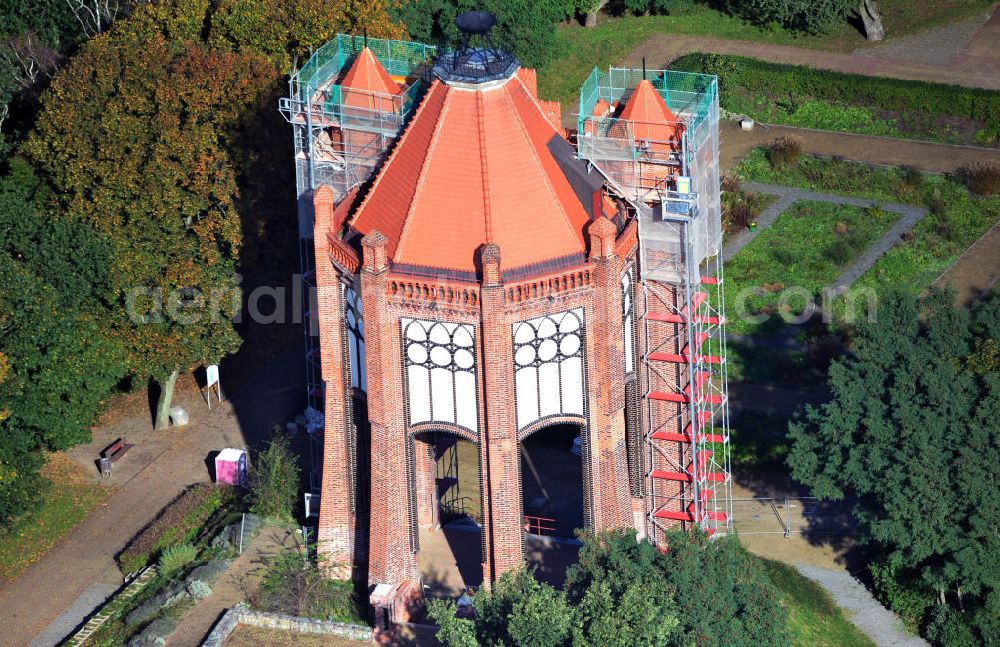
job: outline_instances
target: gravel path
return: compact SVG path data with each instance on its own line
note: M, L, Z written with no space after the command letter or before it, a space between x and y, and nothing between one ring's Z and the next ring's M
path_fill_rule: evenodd
M880 647L924 647L930 645L926 641L908 632L899 618L876 601L863 584L846 572L842 571L835 571L810 565L798 565L798 570L805 576L819 584L830 593L837 605L847 611L848 619L867 635Z
M854 51L853 55L875 59L882 59L934 65L952 65L966 49L981 28L987 23L991 15L991 11L986 11L970 18L910 35L889 39L882 44L863 47Z
M884 210L899 214L900 218L885 234L866 249L838 278L830 287L835 292L844 291L877 262L880 257L899 241L901 237L926 215L926 209L909 205L843 196L778 185L749 182L743 182L742 187L749 190L779 196L779 200L771 205L757 218L758 228L754 231L745 231L732 238L723 251L723 259L726 263L761 232L768 227L796 201L816 201L865 208L877 205Z

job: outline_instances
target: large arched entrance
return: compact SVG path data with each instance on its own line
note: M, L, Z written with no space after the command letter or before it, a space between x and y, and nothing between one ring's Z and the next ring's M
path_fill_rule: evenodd
M482 505L479 445L461 434L435 429L413 433L414 477L414 502L419 553L418 558L421 579L433 594L455 596L468 587L478 587L482 582Z
M588 527L584 460L587 449L584 435L585 427L582 423L555 421L550 424L531 429L519 441L521 497L525 543L525 558L528 565L537 569L537 576L557 586L562 584L567 567L576 561L579 544L574 531Z

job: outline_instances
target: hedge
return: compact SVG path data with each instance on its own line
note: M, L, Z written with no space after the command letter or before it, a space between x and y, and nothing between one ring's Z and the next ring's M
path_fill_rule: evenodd
M125 573L131 573L147 565L166 548L173 545L194 541L204 531L203 527L212 515L224 505L232 501L235 495L231 488L223 487L210 484L198 484L186 490L163 509L157 518L135 536L118 556L119 563Z
M754 93L772 96L799 96L885 110L900 111L921 111L940 116L949 115L971 119L982 123L989 132L1000 133L1000 92L959 86L828 71L802 66L771 63L741 56L698 53L691 53L673 61L669 67L678 70L713 74L719 77L721 99L724 105L727 88L742 88Z

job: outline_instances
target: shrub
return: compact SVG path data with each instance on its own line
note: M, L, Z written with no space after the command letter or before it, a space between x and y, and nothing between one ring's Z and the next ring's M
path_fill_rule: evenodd
M244 591L247 599L254 608L264 611L344 622L354 622L363 621L364 615L360 610L367 607L362 602L350 580L336 580L326 577L316 564L300 553L283 553L270 561L268 570L264 574L257 589Z
M979 196L991 196L1000 193L1000 166L992 162L979 162L959 168L959 174L965 181L971 191Z
M924 178L923 174L917 169L911 166L904 166L903 169L902 181L904 185L913 189L919 189L923 186Z
M977 647L982 644L975 636L970 624L962 615L947 605L938 605L933 608L930 614L930 618L924 632L926 637L932 644L944 647Z
M210 585L201 580L195 580L190 582L186 588L189 595L196 599L202 599L211 595L212 589Z
M786 137L779 137L767 146L767 151L768 159L774 169L793 167L797 165L801 154L801 142L795 139Z
M177 621L170 617L162 617L156 619L151 623L137 636L128 642L128 647L159 647L165 644L167 639L171 636L176 629L178 625Z
M275 436L264 449L256 454L249 480L250 484L251 512L266 518L287 519L291 518L298 498L299 488L299 468L296 455L290 450L287 440L282 436Z
M198 537L203 526L216 511L234 500L235 495L231 488L221 487L210 484L198 484L186 490L163 509L154 520L134 537L118 556L119 563L123 571L127 573L134 572L146 566L161 551L172 545L191 542Z
M891 111L916 111L937 115L954 115L984 124L989 132L994 133L1000 126L1000 93L988 90L856 74L849 74L796 65L778 64L738 56L692 53L675 60L670 64L671 69L719 75L720 98L727 110L726 102L737 94L732 90L740 88L751 93L777 97L795 96Z
M179 570L191 562L196 558L198 551L194 546L188 543L184 543L167 547L162 552L159 559L159 569L162 574L166 575Z
M903 571L896 560L889 559L871 563L869 567L877 598L885 605L904 618L915 623L921 621L930 608L934 606L934 596L924 588L920 582L913 579L912 575Z

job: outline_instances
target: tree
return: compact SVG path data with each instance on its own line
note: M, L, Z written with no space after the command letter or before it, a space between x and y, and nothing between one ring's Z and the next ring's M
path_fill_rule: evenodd
M668 548L660 562L662 576L676 591L680 627L673 644L682 645L692 644L760 646L789 644L786 629L787 618L777 590L769 580L760 562L746 551L734 535L711 540L705 532L697 531L676 531L667 536Z
M884 28L882 22L881 15L874 0L860 0L856 10L862 21L864 27L867 41L881 41L884 37Z
M455 618L456 606L453 601L440 601L430 605L429 613L442 629L437 638L450 647L471 647L475 645L518 647L557 647L568 643L573 615L563 595L550 586L536 580L531 571L520 569L502 575L491 589L482 587L475 596L476 621Z
M961 609L984 608L1000 588L1000 541L995 529L1000 525L1000 492L996 487L1000 457L1000 371L997 364L997 296L978 308L973 319L964 310L954 307L949 293L934 291L921 298L900 292L880 299L877 322L859 325L854 345L854 356L831 365L828 382L833 399L822 407L808 407L788 428L792 445L788 459L794 478L808 485L817 497L838 500L849 494L859 497L854 509L860 539L879 548L893 564L908 566L929 589L937 591L940 604L950 600Z
M556 55L555 25L567 16L575 13L580 4L561 0L490 0L486 2L471 0L410 0L395 8L395 15L406 25L410 35L415 40L452 47L461 43L460 33L454 21L457 15L465 11L478 10L489 10L497 16L497 24L491 36L498 46L512 52L528 67L540 67Z
M778 24L789 29L810 33L816 33L821 31L834 21L843 19L856 5L857 0L729 0L727 4L729 10L751 23L761 25Z
M92 231L48 218L37 210L39 183L23 160L13 159L7 176L0 180L0 322L0 346L4 350L0 392L0 525L31 508L43 492L37 470L44 463L43 451L63 449L90 439L90 428L111 389L124 373L123 350L104 332L98 300L106 288L107 245Z
M679 625L677 605L674 600L674 590L661 574L662 555L648 542L637 542L634 533L607 532L595 535L589 533L580 535L583 542L578 562L568 570L565 587L566 595L576 614L573 636L573 645L600 645L608 647L658 646L669 644Z
M296 455L291 451L287 440L282 436L274 436L264 449L256 453L249 477L251 511L263 517L278 519L290 519L293 515L299 492L299 467Z
M503 575L490 592L482 588L475 597L475 620L456 619L454 602L435 602L429 613L442 628L437 638L450 647L512 645L563 645L575 647L603 646L618 647L704 644L709 645L787 645L786 618L777 593L759 562L742 549L735 537L712 541L703 532L678 532L668 535L669 549L664 553L629 533L609 531L594 535L583 532L579 563L568 570L564 595L534 580L529 570Z
M127 346L130 372L141 379L154 378L163 386L157 412L157 427L165 426L172 388L177 372L198 361L213 363L240 345L232 325L232 285L241 239L234 168L219 141L236 126L242 109L251 104L270 80L264 63L255 56L213 52L193 43L171 41L144 28L148 26L139 17L119 23L107 37L89 41L54 82L44 99L37 126L25 148L53 185L56 205L68 221L94 229L111 242L111 316L116 335Z

